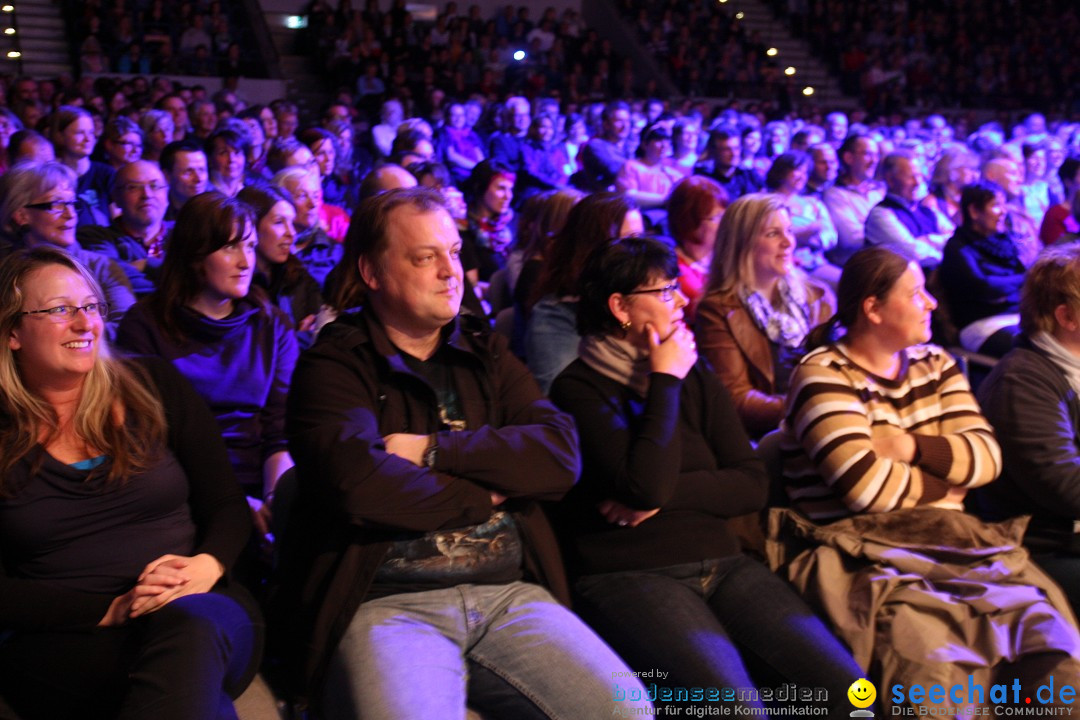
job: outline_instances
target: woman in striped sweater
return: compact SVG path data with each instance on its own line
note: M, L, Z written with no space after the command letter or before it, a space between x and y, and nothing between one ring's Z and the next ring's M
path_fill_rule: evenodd
M829 616L838 635L850 645L857 661L875 677L878 687L930 683L949 687L973 675L981 683L1018 679L1031 692L1051 675L1079 677L1080 635L1060 589L1019 548L1026 521L989 525L962 511L967 490L994 481L1002 466L999 446L953 357L930 344L930 314L936 306L917 263L881 245L856 252L845 265L838 289L838 314L809 335L810 349L792 375L781 431L787 491L797 511L777 511L771 517L772 559L811 602ZM880 698L886 706L919 704L896 690ZM982 705L987 699L967 696L950 704ZM839 324L846 332L839 340L827 342Z
M967 490L991 482L1000 472L1000 450L987 421L983 418L963 374L953 358L941 348L930 344L930 317L938 302L927 291L920 266L884 246L861 250L846 266L836 316L809 335L808 352L793 374L785 414L784 434L789 450L798 446L806 451L789 455L785 469L790 495L796 507L813 519L832 519L860 512L882 512L925 505L960 510ZM841 342L822 344L839 324L847 331Z

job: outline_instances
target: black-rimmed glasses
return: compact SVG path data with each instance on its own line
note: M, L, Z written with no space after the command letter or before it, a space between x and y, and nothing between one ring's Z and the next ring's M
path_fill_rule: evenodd
M99 316L106 319L108 312L108 304L104 302L93 302L82 306L66 305L61 305L50 308L21 312L20 315L33 315L40 314L44 315L54 322L59 323L64 323L72 321L80 309L89 317Z
M664 302L668 302L672 300L679 289L678 283L673 283L660 288L640 290L624 293L625 295L644 294L659 294L660 299Z
M46 211L56 215L61 215L65 209L71 208L72 212L76 210L77 201L73 200L69 201L57 200L28 204L24 206L25 208Z

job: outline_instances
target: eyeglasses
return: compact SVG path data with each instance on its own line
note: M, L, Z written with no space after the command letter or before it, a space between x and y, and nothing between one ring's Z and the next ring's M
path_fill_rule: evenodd
M65 209L70 209L74 212L78 202L74 200L69 201L55 200L36 203L28 204L23 207L30 209L46 211L56 215L62 215Z
M31 311L23 311L19 315L28 315L43 314L55 323L65 323L73 321L80 310L84 312L87 317L99 317L106 318L108 314L108 304L104 302L93 302L83 306L61 305L49 308Z
M679 289L678 283L673 283L660 288L640 290L624 293L624 295L645 294L658 294L661 301L668 302L672 300Z

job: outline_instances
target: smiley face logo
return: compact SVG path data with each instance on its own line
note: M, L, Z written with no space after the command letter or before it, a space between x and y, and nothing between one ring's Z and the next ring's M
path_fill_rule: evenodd
M853 683L849 688L847 694L849 700L854 707L859 708L867 708L876 700L876 688L870 681L864 678L860 678Z

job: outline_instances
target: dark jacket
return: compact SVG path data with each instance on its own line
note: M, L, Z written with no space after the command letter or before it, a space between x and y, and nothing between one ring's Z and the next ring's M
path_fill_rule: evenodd
M1029 513L1033 516L1024 543L1040 548L1063 548L1072 543L1072 552L1080 552L1080 538L1073 537L1073 521L1080 519L1080 400L1061 370L1023 335L1016 347L1003 358L979 387L977 396L986 418L993 426L1002 451L1003 473L998 480L980 489L976 497L980 514L992 521Z
M714 159L704 159L696 163L693 170L694 175L704 175L714 180L723 187L732 201L746 194L763 191L764 187L764 179L755 171L740 167L736 167L730 177L726 177L717 170Z
M439 449L434 469L419 466L386 452L383 437L392 433L431 434L440 428L435 391L418 375L410 370L374 314L363 311L344 315L322 330L315 345L301 357L289 392L286 430L298 473L297 497L284 541L281 585L273 610L282 657L303 665L292 669L316 700L327 663L367 592L390 543L404 531L423 533L484 523L492 514L491 490L509 498L500 508L513 512L525 545L524 577L545 585L564 603L569 596L554 536L535 500L558 500L576 481L580 462L573 420L546 401L523 365L511 354L505 340L472 319L463 317L444 328L444 337L467 430L437 433Z
M991 316L1018 312L1021 288L1027 271L1021 260L1015 243L1003 233L986 238L961 225L945 246L942 261L938 271L940 283L944 287L950 316L955 325L961 329L978 320Z

